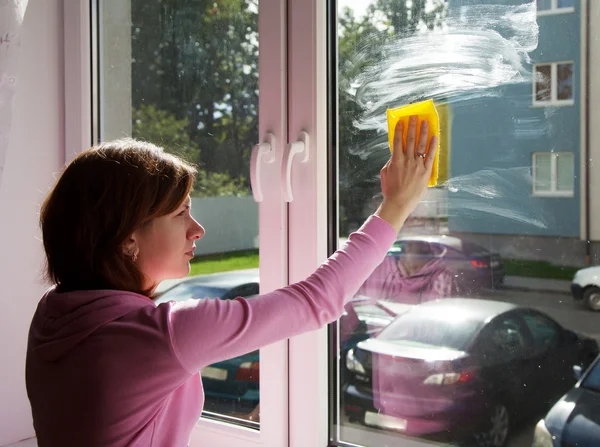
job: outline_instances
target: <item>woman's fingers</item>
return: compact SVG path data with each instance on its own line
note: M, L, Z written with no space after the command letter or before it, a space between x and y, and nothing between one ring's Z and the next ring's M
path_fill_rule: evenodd
M417 149L415 155L420 154L421 154L425 155L427 151L428 133L428 121L424 119L421 123L421 127Z
M429 148L425 162L426 167L428 172L431 172L432 168L435 158L438 145L438 138L435 136L433 136L430 141Z
M404 124L402 120L399 120L396 125L395 129L392 154L392 159L397 159L404 153L403 144L404 128Z
M416 141L416 134L417 116L410 116L409 121L406 142L406 154L410 157L414 157L415 153L414 153Z

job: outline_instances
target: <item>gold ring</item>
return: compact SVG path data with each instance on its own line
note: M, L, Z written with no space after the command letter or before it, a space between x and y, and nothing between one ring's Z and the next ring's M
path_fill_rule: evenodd
M416 152L416 155L421 158L424 159L425 159L426 155L424 153Z

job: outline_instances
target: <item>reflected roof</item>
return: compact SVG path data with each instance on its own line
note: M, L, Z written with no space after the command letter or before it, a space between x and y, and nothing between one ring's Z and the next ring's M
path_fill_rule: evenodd
M516 304L490 300L463 298L447 298L423 303L413 308L409 313L413 316L421 314L425 317L444 315L449 319L455 316L465 319L483 322L500 314L519 308Z

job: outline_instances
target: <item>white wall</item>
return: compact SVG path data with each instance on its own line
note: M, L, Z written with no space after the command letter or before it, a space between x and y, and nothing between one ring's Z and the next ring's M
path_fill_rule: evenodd
M201 242L197 243L196 255L219 253L252 249L258 249L258 204L254 201L253 195L242 197L227 197L193 198L192 207L192 216L205 228L206 233Z
M24 381L24 368L27 330L36 305L45 288L40 279L40 269L43 257L37 224L39 203L53 180L53 173L59 170L64 158L63 105L63 68L62 0L30 0L23 24L18 88L15 98L15 105L9 147L3 181L0 187L0 302L3 310L0 314L0 397L0 445L5 445L34 435Z

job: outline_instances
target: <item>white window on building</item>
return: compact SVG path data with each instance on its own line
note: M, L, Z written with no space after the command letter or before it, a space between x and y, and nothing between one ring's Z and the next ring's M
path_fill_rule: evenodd
M572 197L574 193L574 157L573 153L567 152L542 152L533 154L533 194L536 196L547 196Z
M546 15L564 13L569 13L574 12L575 8L575 0L537 0L537 5L538 15Z
M533 76L533 104L541 106L553 106L574 105L574 88L573 84L574 70L572 62L554 62L552 63L538 64L534 65Z

